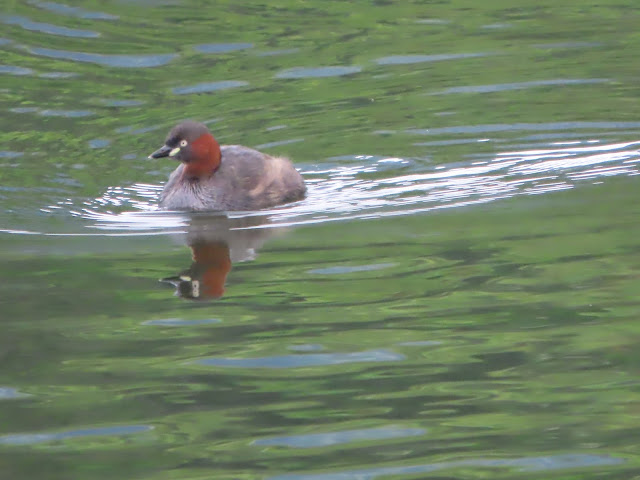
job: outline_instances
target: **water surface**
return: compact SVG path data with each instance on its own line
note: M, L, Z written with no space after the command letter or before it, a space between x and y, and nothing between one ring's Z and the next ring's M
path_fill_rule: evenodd
M507 6L494 2L455 4L245 2L241 5L148 0L132 2L10 2L0 13L2 60L0 187L0 462L3 479L302 479L368 480L392 478L632 478L640 474L637 450L638 356L640 99L636 93L638 44L636 6L630 2L574 2L544 5L526 0ZM292 158L308 184L307 200L263 211L191 215L157 210L157 198L174 162L147 159L175 123L187 117L205 122L221 143L247 145Z

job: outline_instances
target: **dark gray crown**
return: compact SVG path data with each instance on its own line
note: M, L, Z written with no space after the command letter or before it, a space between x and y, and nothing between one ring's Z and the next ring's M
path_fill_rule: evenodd
M207 128L204 124L197 122L188 120L177 125L171 130L167 136L165 143L167 146L174 147L178 145L181 140L187 140L190 144L204 134L209 132Z

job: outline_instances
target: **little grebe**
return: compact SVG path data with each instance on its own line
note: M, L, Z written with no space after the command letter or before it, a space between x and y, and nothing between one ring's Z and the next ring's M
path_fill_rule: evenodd
M148 157L151 158L172 157L182 162L170 176L160 197L160 207L169 210L209 211L213 210L232 211L262 209L304 198L306 189L303 179L288 159L281 157L274 157L244 146L236 145L226 145L220 146L204 124L191 121L185 121L174 127L169 133L163 146Z

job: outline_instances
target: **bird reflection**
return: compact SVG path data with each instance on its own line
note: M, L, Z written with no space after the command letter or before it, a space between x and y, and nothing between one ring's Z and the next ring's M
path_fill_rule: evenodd
M163 278L159 281L175 286L175 295L184 298L194 300L218 299L224 295L226 279L232 268L232 263L242 262L254 259L257 251L267 239L284 229L268 228L255 228L268 223L267 217L250 217L231 219L223 215L210 215L194 214L190 219L186 235L186 244L190 247L192 254L192 262L190 267L174 276Z

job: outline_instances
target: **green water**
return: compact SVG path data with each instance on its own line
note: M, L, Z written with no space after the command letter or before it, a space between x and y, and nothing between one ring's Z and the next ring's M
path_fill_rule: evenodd
M469 479L610 479L640 477L640 382L639 378L640 206L638 200L640 91L637 86L638 11L632 2L405 2L221 2L161 1L52 3L7 1L1 8L0 137L0 479L296 480ZM310 187L307 200L257 214L181 215L156 211L156 195L174 166L169 160L147 160L172 125L187 117L206 122L220 143L238 143L291 157Z

